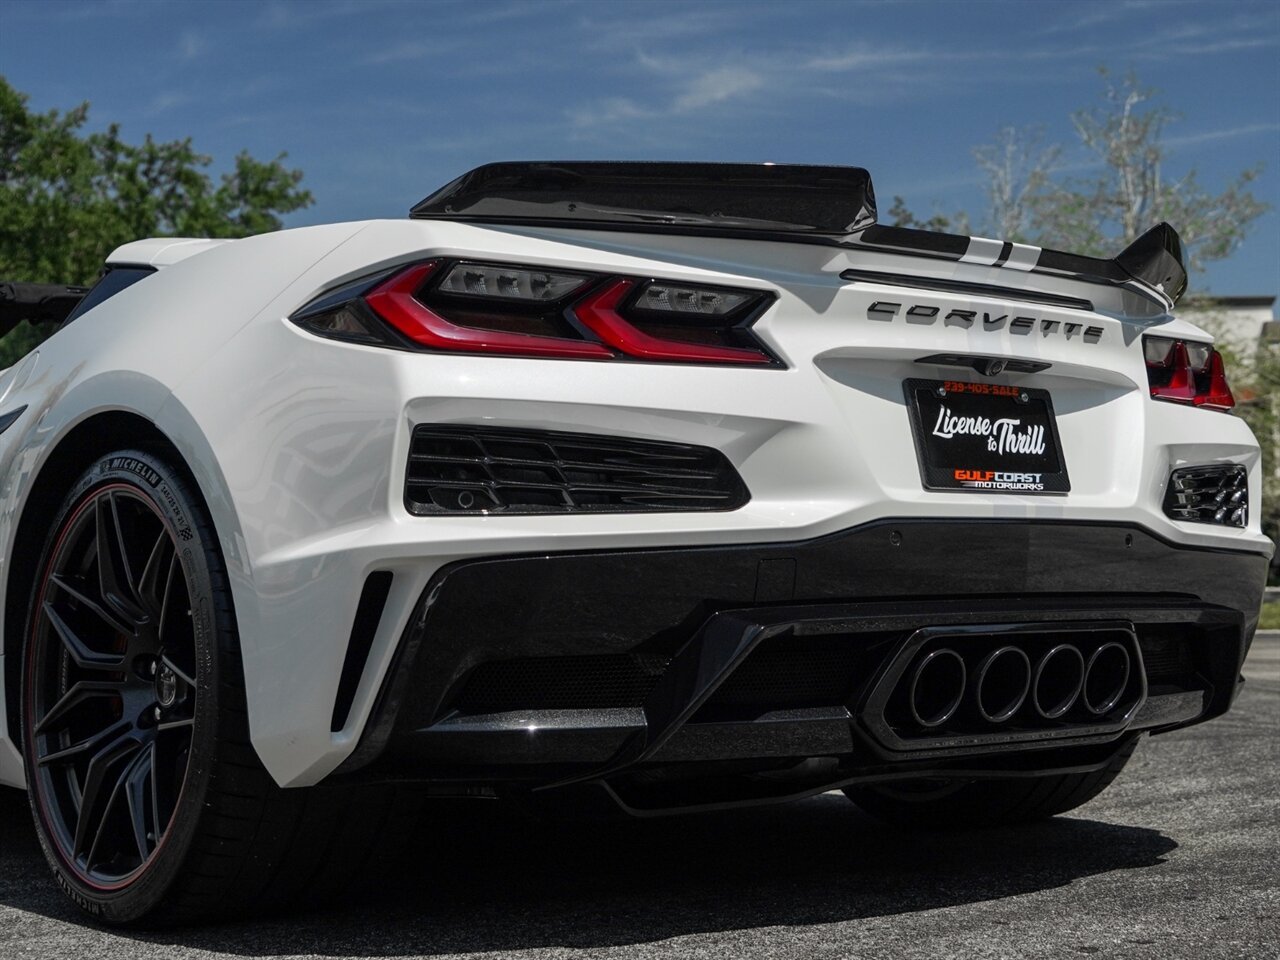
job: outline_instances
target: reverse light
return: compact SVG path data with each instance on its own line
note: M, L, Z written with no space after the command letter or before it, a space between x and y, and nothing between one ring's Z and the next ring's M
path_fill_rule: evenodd
M399 348L551 358L781 366L749 329L774 297L765 292L517 265L433 259L406 266L388 274L332 292L303 308L291 318L312 333L334 339Z
M538 302L557 301L583 287L591 278L587 275L494 266L471 263L459 263L451 267L439 283L438 292L467 296L487 297Z
M752 299L751 293L705 288L699 288L649 282L641 287L632 305L637 309L666 314L689 314L722 317L730 315Z
M1235 401L1225 376L1225 368L1221 354L1208 343L1150 336L1142 338L1151 397L1157 399L1225 411L1234 407Z

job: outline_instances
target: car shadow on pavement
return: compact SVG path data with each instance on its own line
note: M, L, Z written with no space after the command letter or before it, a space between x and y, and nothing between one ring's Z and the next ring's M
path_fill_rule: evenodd
M116 936L149 944L181 946L237 955L405 956L528 949L538 947L601 948L651 942L679 936L894 916L973 902L989 901L1059 887L1091 875L1156 865L1179 844L1155 830L1066 817L1035 825L950 835L893 831L864 816L840 795L828 794L797 803L725 814L600 823L535 822L488 805L470 810L428 804L421 829L403 840L407 863L384 872L378 885L338 908L255 921L160 932L124 931ZM23 795L0 789L0 905L74 923L86 922L55 888L30 826Z

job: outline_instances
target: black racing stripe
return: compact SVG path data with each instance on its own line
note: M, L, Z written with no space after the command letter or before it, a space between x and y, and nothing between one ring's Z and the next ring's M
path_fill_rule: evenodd
M1000 253L992 265L998 267L1003 265L1011 255L1013 250L1013 243L1004 240Z
M951 259L958 259L964 256L970 243L970 237L902 227L875 225L867 228L858 235L858 241L866 245L895 248L924 252L933 255Z
M1115 284L1123 283L1133 279L1114 260L1090 257L1047 249L1042 249L1035 268L1082 279L1103 280Z
M1090 311L1095 310L1092 300L1020 288L949 279L897 274L861 269L847 269L840 274L841 279L852 282L872 283L906 287L918 290L931 290L1022 301ZM876 306L901 308L901 304L877 300L869 309L875 310Z

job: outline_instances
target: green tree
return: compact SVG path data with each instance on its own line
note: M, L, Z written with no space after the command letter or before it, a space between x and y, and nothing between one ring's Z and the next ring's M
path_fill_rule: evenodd
M975 160L986 176L987 209L975 219L996 237L1101 257L1112 256L1162 219L1175 225L1182 239L1190 273L1201 273L1207 262L1230 257L1268 206L1249 191L1262 167L1244 169L1219 193L1211 193L1199 183L1195 169L1176 179L1166 176L1165 130L1178 115L1155 100L1156 91L1143 86L1132 72L1118 81L1103 68L1101 104L1072 113L1073 128L1097 172L1084 176L1060 176L1061 146L1044 143L1041 129L1002 128L991 143L973 148ZM887 216L897 225L937 229L969 222L963 214L917 219L898 196Z
M1195 316L1195 322L1215 336L1217 348L1222 352L1237 403L1234 412L1249 424L1262 449L1262 498L1259 517L1263 532L1280 543L1280 337L1271 332L1275 326L1266 328L1262 339L1256 343L1244 342L1231 328L1227 317L1221 312ZM1271 570L1271 583L1280 582L1280 557Z
M1176 179L1166 176L1164 130L1178 115L1154 100L1155 90L1142 86L1133 72L1118 81L1103 69L1103 104L1074 113L1071 119L1081 143L1101 168L1094 176L1055 179L1047 176L1023 197L1036 243L1096 256L1112 256L1160 220L1172 223L1180 233L1190 273L1202 271L1206 262L1225 258L1235 251L1257 218L1268 209L1248 189L1261 170L1260 165L1240 172L1221 193L1210 193L1198 181L1195 169Z
M969 230L968 216L962 212L947 214L936 211L926 220L917 219L907 206L903 197L895 194L893 203L887 215L889 223L893 226L911 228L931 231L966 234Z
M283 166L284 154L264 163L243 152L236 157L233 169L216 182L206 171L213 160L195 150L190 139L159 143L148 134L140 145L123 141L117 124L100 133L85 132L89 106L87 102L67 111L32 112L27 97L0 76L0 279L32 282L92 284L107 254L122 243L149 236L240 237L281 228L280 215L309 206L313 195L299 186L303 173ZM0 369L33 348L49 330L24 324L0 342Z

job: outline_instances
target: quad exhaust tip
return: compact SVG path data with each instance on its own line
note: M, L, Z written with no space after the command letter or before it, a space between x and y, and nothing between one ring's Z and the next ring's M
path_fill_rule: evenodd
M1101 717L1115 708L1127 689L1131 670L1131 656L1122 644L1111 642L1100 647L1086 660L1078 646L1066 643L1054 646L1039 658L1034 666L1025 650L1009 644L990 652L979 664L972 682L973 698L979 717L994 726L1008 722L1029 700L1037 716L1044 720L1060 719L1081 701L1090 714ZM944 647L931 651L919 660L910 675L907 700L912 719L922 729L933 729L944 725L956 715L970 686L964 658L954 649Z
M1015 646L1007 645L992 651L981 662L977 670L975 681L975 699L979 715L990 724L1001 724L1012 718L1022 706L1030 692L1032 679L1031 661L1024 651Z
M940 648L931 652L920 660L911 676L908 700L912 717L922 728L934 728L944 724L953 717L963 701L967 680L967 671L962 657L951 648Z
M900 647L868 695L860 715L872 733L890 749L924 749L995 744L1001 748L1015 743L1083 737L1102 737L1125 729L1148 697L1140 642L1130 623L1110 622L1062 624L1056 622L920 628Z
M1033 690L1032 697L1034 709L1039 717L1048 720L1060 718L1074 707L1084 686L1086 670L1084 657L1079 648L1071 644L1060 644L1051 649L1041 657L1036 666L1032 686Z
M1086 709L1095 716L1102 716L1115 708L1123 696L1128 685L1131 669L1131 658L1127 649L1120 643L1110 642L1099 647L1089 658L1084 674L1082 698Z

